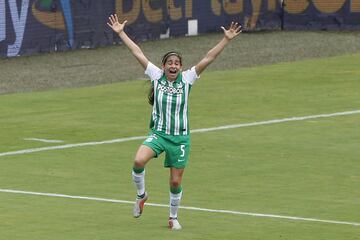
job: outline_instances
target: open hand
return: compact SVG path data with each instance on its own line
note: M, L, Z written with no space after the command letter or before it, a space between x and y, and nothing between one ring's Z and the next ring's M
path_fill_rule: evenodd
M228 30L227 30L222 26L221 28L224 32L225 37L229 40L230 40L239 35L242 31L242 26L237 23L231 22L231 24Z
M123 31L125 26L127 22L127 20L126 19L123 23L119 23L119 22L118 18L116 14L112 15L111 14L109 18L109 22L107 22L107 24L111 29L112 27L112 30L118 34L119 34Z

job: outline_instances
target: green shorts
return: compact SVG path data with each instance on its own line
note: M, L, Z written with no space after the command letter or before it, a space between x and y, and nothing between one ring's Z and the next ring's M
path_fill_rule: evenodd
M150 148L154 151L157 158L164 150L166 154L164 163L164 167L185 168L188 163L190 148L190 136L188 135L174 136L159 132L151 131L147 139L142 143Z

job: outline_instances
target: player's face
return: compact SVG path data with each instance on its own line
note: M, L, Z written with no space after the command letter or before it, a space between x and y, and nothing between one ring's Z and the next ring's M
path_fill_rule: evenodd
M164 63L163 67L167 80L171 81L175 81L182 68L181 62L178 56L172 55L174 56L169 56L166 60L165 65Z

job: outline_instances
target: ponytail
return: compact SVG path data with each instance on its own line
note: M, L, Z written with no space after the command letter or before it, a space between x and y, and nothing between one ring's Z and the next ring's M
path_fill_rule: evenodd
M152 84L148 94L148 103L153 106L154 104L154 88Z

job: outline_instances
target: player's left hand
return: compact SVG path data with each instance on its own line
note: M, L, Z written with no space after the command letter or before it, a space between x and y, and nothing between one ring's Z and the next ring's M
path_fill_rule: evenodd
M229 40L233 39L234 38L239 35L242 31L242 26L236 22L237 23L231 22L231 24L228 30L226 29L222 26L221 29L223 30L225 37Z

